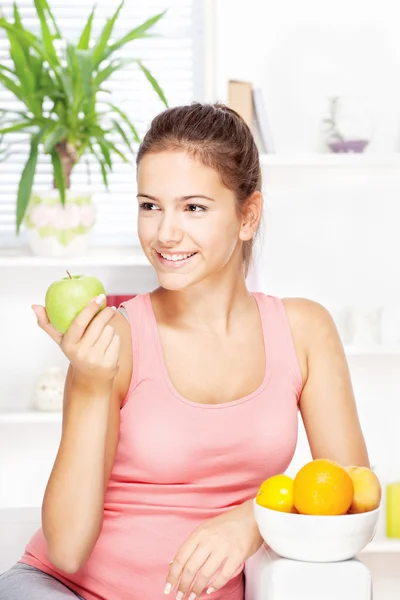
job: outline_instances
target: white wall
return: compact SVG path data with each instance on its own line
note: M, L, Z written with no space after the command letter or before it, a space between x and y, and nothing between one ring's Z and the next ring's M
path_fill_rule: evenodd
M400 40L398 29L400 14L397 0L304 0L300 2L293 0L214 0L217 21L214 77L217 100L227 100L227 79L232 78L248 80L262 87L277 151L286 154L302 154L320 150L319 127L320 119L325 114L327 97L333 95L356 97L369 109L375 125L373 140L367 152L388 153L400 149Z

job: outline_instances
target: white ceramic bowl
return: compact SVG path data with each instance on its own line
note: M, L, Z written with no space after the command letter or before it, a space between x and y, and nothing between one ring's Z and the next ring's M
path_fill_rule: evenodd
M375 534L380 509L365 513L335 516L318 516L287 513L271 510L261 506L253 499L255 517L261 534L268 546L275 552L283 557L302 561L319 562L333 562L346 560L354 557L372 540Z

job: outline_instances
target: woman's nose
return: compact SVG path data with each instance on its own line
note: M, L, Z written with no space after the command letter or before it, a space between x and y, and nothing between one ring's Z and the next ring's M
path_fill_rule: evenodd
M178 243L182 238L182 231L177 220L173 215L164 213L158 229L158 237L160 244L171 245Z

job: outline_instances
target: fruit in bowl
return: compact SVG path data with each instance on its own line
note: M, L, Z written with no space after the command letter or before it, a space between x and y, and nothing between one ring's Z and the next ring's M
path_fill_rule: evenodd
M283 557L302 561L323 562L332 562L346 560L354 557L371 541L375 533L378 519L381 496L381 487L378 479L373 472L365 467L344 467L332 460L318 459L308 463L301 468L290 485L288 476L276 475L263 482L254 501L254 513L261 535L272 550ZM275 491L279 480L290 493L285 493L286 503L279 503L279 494L268 494L269 490Z
M346 468L353 482L354 493L352 503L349 510L350 513L358 513L367 512L375 509L380 505L382 492L379 480L375 473L367 467L351 466Z
M257 494L257 501L261 506L275 510L285 512L297 512L294 506L293 499L293 479L287 475L279 474L268 479L261 485Z

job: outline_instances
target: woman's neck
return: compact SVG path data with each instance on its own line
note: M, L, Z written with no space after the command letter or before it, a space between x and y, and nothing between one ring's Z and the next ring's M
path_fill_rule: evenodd
M163 322L180 326L210 330L217 332L227 332L230 328L230 324L235 321L242 314L244 309L254 302L247 288L244 275L231 282L231 286L222 280L219 285L213 284L207 285L208 282L204 281L183 290L167 290L163 288L159 288L152 293L153 305L158 320Z

